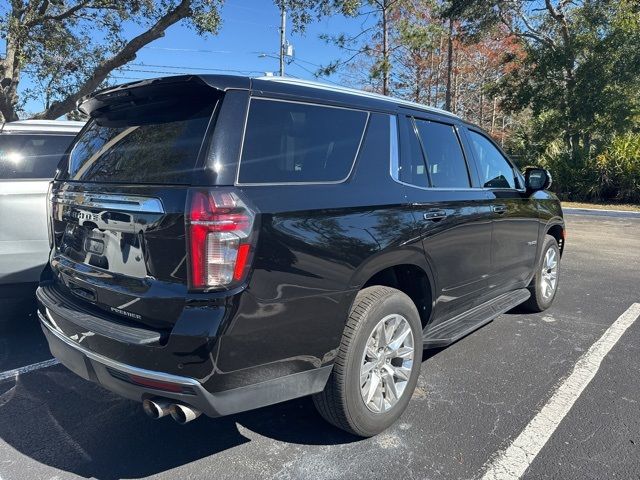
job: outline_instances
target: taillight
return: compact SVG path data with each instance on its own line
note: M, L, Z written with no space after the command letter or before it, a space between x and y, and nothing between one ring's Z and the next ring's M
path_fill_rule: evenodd
M241 282L245 277L249 264L255 214L240 197L236 191L221 188L212 190L190 190L187 202L187 226L190 266L190 287L196 289L225 288Z

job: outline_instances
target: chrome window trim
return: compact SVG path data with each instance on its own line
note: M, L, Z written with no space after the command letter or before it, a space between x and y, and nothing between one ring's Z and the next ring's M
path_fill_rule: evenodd
M392 178L399 183L403 184L405 183L399 180L399 140L398 119L397 115L389 115L390 155L391 162L390 167L390 173Z
M164 214L165 211L161 200L157 198L128 195L111 194L75 192L70 192L57 192L52 197L52 202L65 205L73 205L92 208L107 209L115 209L121 211L144 213Z
M352 174L361 149L368 126L371 112L363 109L338 106L304 101L279 99L267 97L250 97L244 124L237 169L236 170L235 186L266 186L307 185L332 185L344 183L350 178ZM254 100L301 104L305 105L354 111L366 113L366 116L361 137L349 170L347 174L343 179L332 181L293 182L251 182L241 183L239 179L248 121L252 101Z

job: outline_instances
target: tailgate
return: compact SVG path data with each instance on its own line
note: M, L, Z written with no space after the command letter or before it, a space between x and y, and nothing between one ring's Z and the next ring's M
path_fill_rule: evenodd
M186 251L184 217L184 210L187 188L183 187L112 186L67 184L56 190L52 197L54 247L51 258L51 267L61 283L74 295L118 316L157 327L166 327L175 322L181 313L187 291Z
M188 289L185 232L185 203L190 186L202 180L202 169L214 125L216 108L224 95L196 77L179 77L140 83L95 94L79 107L90 115L90 120L74 142L62 163L51 192L52 227L54 242L50 263L59 287L71 294L123 320L160 328L171 328L183 310Z

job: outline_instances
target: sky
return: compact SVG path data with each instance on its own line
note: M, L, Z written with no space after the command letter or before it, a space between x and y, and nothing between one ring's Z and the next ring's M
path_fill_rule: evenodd
M167 30L165 36L139 51L137 59L126 67L114 73L113 78L118 84L141 79L185 73L220 73L259 76L269 72L278 72L279 64L278 60L280 12L272 0L227 0L221 10L222 25L217 35L200 36L193 30L182 24L174 25ZM292 33L291 22L287 21L287 39L294 47L295 53L293 62L286 66L286 75L312 80L319 66L343 57L344 53L334 46L328 44L319 38L320 34L356 33L361 30L363 20L335 15L310 24L304 33ZM25 108L25 112L37 112L43 110L43 101L30 101ZM341 83L342 76L338 75L321 79L329 83ZM271 56L260 58L261 52ZM22 88L29 86L26 80Z

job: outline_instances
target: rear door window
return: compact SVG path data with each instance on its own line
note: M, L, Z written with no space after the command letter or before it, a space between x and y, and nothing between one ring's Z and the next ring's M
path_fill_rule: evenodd
M238 182L242 184L340 182L347 178L353 166L364 132L368 116L368 112L328 106L254 98L251 100L238 176Z
M12 134L0 134L0 179L6 180L11 179L49 179L54 177L58 164L74 137L73 135L38 134Z
M425 154L432 187L441 188L470 188L470 181L466 161L456 132L452 125L436 122L416 119L416 125Z
M78 138L69 156L66 180L89 182L187 184L192 181L193 174L212 114L215 103L206 98L197 99L177 95L172 99L163 99L156 103L143 103L134 107L120 109L95 116Z
M401 150L400 163L397 175L397 179L404 183L424 188L429 187L429 180L424 155L417 136L416 136L413 119L409 117L403 117L401 123Z

